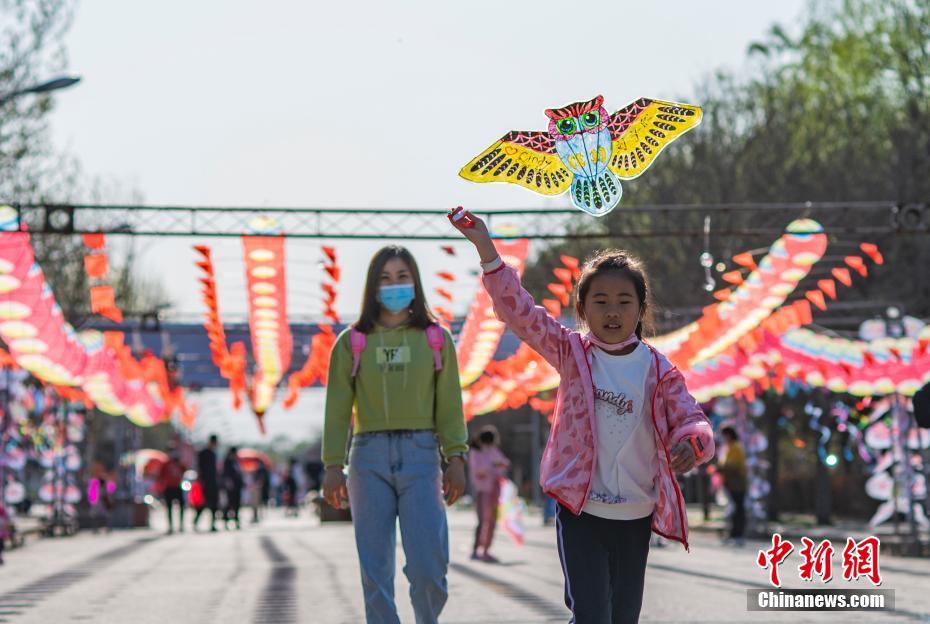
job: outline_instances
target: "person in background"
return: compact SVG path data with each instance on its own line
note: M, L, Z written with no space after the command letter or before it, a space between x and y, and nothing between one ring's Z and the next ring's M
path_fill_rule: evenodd
M505 475L510 463L499 449L499 434L494 426L488 425L479 432L476 445L468 452L468 465L472 488L475 498L478 521L471 559L494 563L498 560L489 553L497 520L498 503L500 496L500 479Z
M260 483L258 479L257 471L244 472L245 496L245 502L252 511L251 524L258 524L259 520L260 488Z
M297 478L295 473L298 469L297 460L293 458L289 462L284 483L285 488L286 516L291 517L295 517L299 515L298 505L299 499Z
M236 529L241 529L239 514L244 484L244 480L238 458L238 450L236 446L230 447L224 460L222 476L224 488L226 493L226 504L224 516L225 529L229 529L230 522L234 523Z
M179 531L184 532L184 513L185 505L183 491L181 485L186 467L181 464L179 452L175 447L169 450L169 460L160 467L156 482L156 488L162 495L166 509L168 524L167 534L173 534L174 530L173 519L173 508L175 501L179 508Z
M203 496L204 505L198 508L193 521L194 528L196 531L199 518L204 509L208 509L210 514L210 532L216 532L215 519L219 501L219 487L217 471L217 457L216 450L219 442L216 434L209 435L208 445L199 452L197 461L198 479Z
M92 468L92 477L88 483L87 494L87 499L90 506L90 514L93 526L93 532L97 533L101 528L110 531L110 516L113 505L111 496L115 489L115 484L104 467L100 462L95 462Z
M270 491L276 508L281 508L285 506L284 497L284 489L285 469L277 467L271 471L270 480Z
M264 469L264 478L262 483L261 496L261 503L263 508L267 508L271 500L271 493L274 488L275 472L266 466Z
M542 516L543 526L549 526L554 524L557 503L555 499L545 494L545 499L543 503Z
M6 509L2 501L0 501L0 565L4 564L3 554L5 542L6 540L11 539L12 531L12 520Z
M747 473L745 452L734 427L727 426L720 430L726 443L725 455L721 465L721 471L724 486L732 502L731 526L729 538L723 541L727 543L731 542L739 546L743 546L746 515L744 502L747 488Z
M253 506L253 523L258 523L262 510L267 505L269 488L269 471L267 466L262 460L253 475L253 480L254 492L250 494L251 501Z
M930 381L919 390L915 394L912 401L914 415L918 426L922 428L926 428L930 429Z

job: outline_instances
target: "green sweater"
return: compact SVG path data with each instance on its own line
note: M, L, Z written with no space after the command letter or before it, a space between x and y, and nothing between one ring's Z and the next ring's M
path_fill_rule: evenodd
M345 464L347 442L353 407L357 407L357 416L354 426L354 433L388 430L413 429L431 429L437 431L443 456L467 451L467 432L463 415L462 396L456 354L451 334L443 328L445 339L442 351L442 369L436 372L433 354L424 330L405 327L390 329L378 327L368 335L357 375L353 380L351 373L353 362L349 328L340 334L332 350L327 387L322 453L324 465Z

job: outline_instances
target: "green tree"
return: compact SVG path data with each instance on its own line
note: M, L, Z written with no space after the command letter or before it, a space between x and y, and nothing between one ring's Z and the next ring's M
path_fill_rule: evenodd
M83 175L76 158L55 152L50 138L49 117L54 109L54 98L50 93L10 98L0 106L0 203L34 204L113 201L130 197L138 204L141 200L136 192ZM71 23L75 5L72 0L0 0L0 96L41 83L66 71L67 59L63 38ZM66 318L77 327L90 317L89 285L83 266L83 257L86 252L80 237L33 235L32 240L37 260L42 267ZM122 257L111 250L110 257L113 267L111 278L116 287L117 303L126 310L147 311L166 303L167 299L159 282L143 279L135 274L131 244Z
M776 25L749 49L747 76L743 78L722 71L698 86L696 99L705 109L703 124L663 153L658 163L640 178L626 183L625 201L639 205L770 202L848 202L885 200L900 203L926 203L930 197L930 4L924 0L847 0L812 2L803 22L794 30ZM604 239L584 244L573 242L547 248L527 271L528 283L540 295L559 251L614 246L627 248L642 256L650 267L658 301L692 316L713 300L702 288L703 273L697 261L704 242L696 237L641 239L624 237L623 233L639 229L699 229L704 216L698 209L690 213L631 213L620 208L592 226L606 234ZM867 240L878 244L886 256L886 265L873 269L869 279L858 281L852 293L842 294L846 301L899 303L912 315L930 317L930 281L917 279L909 267L930 266L930 246L924 233L874 235ZM796 217L811 216L823 222L828 234L850 224L886 226L890 214L836 211L819 213L801 210L774 209L763 212L727 214L711 224L711 251L721 260L741 251L770 245L772 236L715 237L713 228L780 228ZM832 242L851 244L862 240L848 236L832 236ZM852 249L838 246L829 254L846 254Z
M0 96L38 84L62 72L67 64L62 38L70 25L73 7L69 0L0 0ZM49 139L48 121L54 100L50 93L10 98L0 106L0 197L26 202L43 200L54 178L60 179L59 170L60 160L54 156Z

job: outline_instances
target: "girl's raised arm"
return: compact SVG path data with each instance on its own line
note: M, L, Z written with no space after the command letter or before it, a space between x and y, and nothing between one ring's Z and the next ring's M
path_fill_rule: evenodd
M460 208L449 215L450 222L475 246L485 270L482 281L491 298L497 316L519 337L557 369L561 370L562 355L571 331L548 313L543 307L536 304L532 297L521 285L519 276L515 269L502 262L483 220L469 212Z

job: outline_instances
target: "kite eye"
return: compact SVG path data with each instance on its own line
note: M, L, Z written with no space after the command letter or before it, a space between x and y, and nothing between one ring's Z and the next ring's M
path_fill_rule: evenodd
M588 129L596 127L600 124L601 117L599 111L591 111L586 113L581 117L581 121L583 128Z
M575 133L577 129L576 124L576 119L568 117L570 118L564 118L556 122L556 126L559 132L564 135L571 135Z

